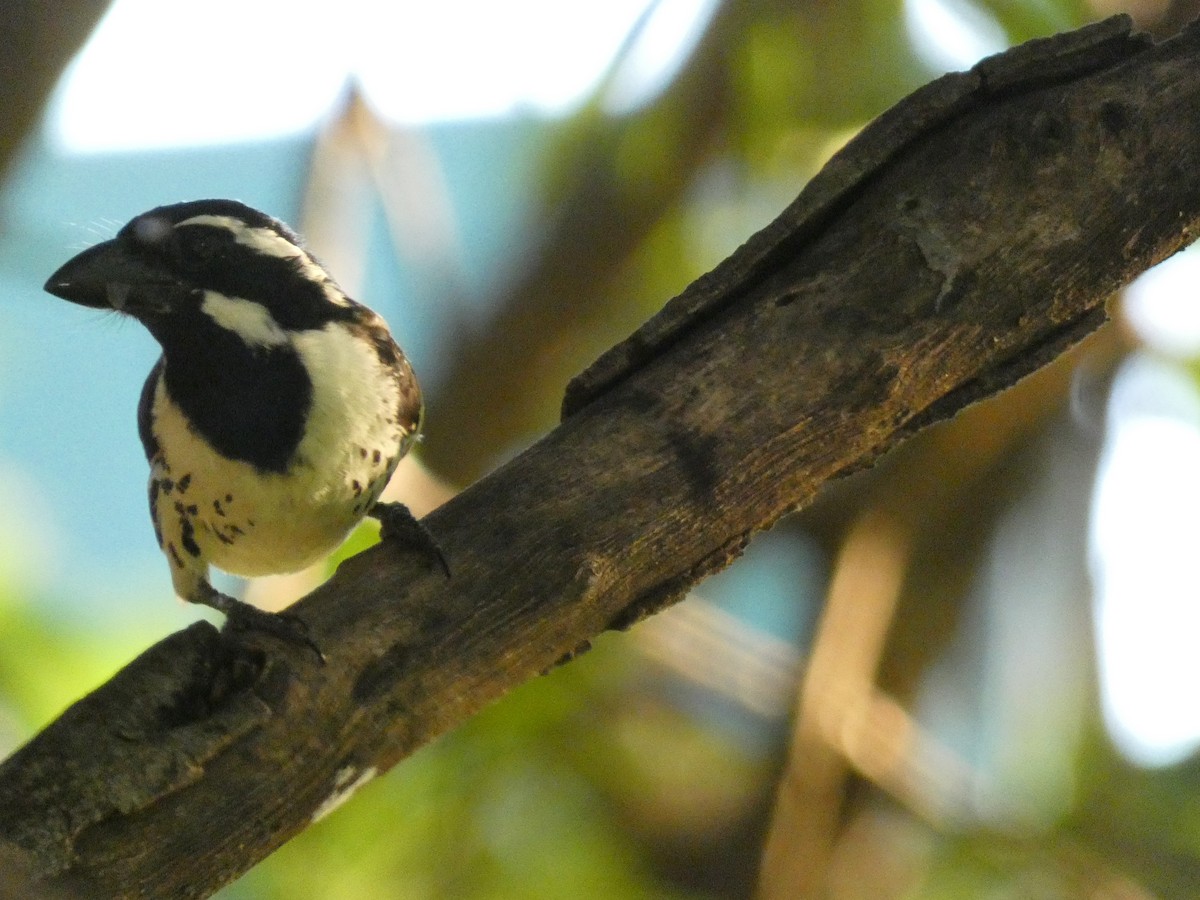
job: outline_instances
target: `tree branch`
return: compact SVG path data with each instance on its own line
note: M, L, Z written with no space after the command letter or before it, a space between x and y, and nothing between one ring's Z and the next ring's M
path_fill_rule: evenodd
M1158 46L1130 36L1123 17L1076 33L1029 44L923 88L880 118L833 160L779 218L571 385L561 427L427 518L455 569L450 582L390 546L377 547L346 562L331 581L295 607L330 660L324 667L291 648L232 640L202 622L164 640L78 704L0 767L0 838L27 852L36 871L88 896L199 897L230 881L374 776L611 626L657 610L736 556L751 534L807 501L828 480L864 466L915 430L1043 365L1103 320L1106 296L1192 239L1200 212L1200 28Z

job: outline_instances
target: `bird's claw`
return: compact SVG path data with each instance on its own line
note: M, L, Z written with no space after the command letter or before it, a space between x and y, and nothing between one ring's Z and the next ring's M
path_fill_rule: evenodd
M208 606L224 614L227 620L227 627L234 631L255 631L267 634L294 645L301 645L313 651L322 665L327 659L310 636L307 625L295 615L288 613L271 613L236 599L215 589L206 581L201 581L194 596L190 600Z
M403 543L421 552L439 565L447 578L451 578L451 572L443 552L431 532L411 512L404 503L388 502L377 502L368 513L381 523L381 540Z
M228 627L232 630L264 633L290 644L303 646L313 652L321 664L326 663L326 657L310 635L306 623L297 616L285 612L277 613L268 612L243 602L239 602L226 611Z

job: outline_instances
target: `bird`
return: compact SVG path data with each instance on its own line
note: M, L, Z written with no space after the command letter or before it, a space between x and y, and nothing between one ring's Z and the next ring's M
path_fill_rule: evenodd
M316 648L298 618L264 611L215 589L210 580L210 566L242 577L297 572L329 554L366 515L380 520L382 538L408 544L451 574L438 542L404 505L378 499L400 461L420 437L424 416L423 397L411 364L378 314L348 296L285 223L237 200L204 199L159 206L132 218L113 238L87 248L64 263L44 284L48 294L87 307L116 311L141 322L161 347L161 355L143 384L137 414L138 433L149 465L148 501L155 537L169 565L173 587L179 598L219 610L233 628L255 629Z

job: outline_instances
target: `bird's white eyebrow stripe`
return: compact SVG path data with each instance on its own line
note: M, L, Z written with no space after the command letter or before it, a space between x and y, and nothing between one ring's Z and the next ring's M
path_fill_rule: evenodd
M269 228L249 226L237 217L206 214L180 221L175 227L190 225L204 225L226 229L233 234L236 242L266 256L278 259L295 260L302 274L314 283L322 285L327 298L331 303L343 307L347 305L347 299L321 266L317 264L307 252Z
M176 227L191 225L204 225L222 228L233 234L235 241L264 255L285 259L308 256L303 250L270 228L249 226L235 217L206 214L192 217L178 223Z

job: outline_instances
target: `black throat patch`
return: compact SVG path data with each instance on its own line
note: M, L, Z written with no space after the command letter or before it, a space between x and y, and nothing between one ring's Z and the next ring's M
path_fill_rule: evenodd
M151 418L153 394L158 379L164 379L167 391L197 433L219 453L231 459L246 462L262 472L286 472L303 437L306 420L312 403L313 385L297 352L289 343L267 346L251 345L201 314L179 324L182 335L169 325L157 334L165 354L147 381L139 411L139 429L148 458L156 449Z

